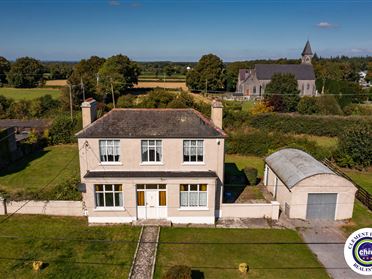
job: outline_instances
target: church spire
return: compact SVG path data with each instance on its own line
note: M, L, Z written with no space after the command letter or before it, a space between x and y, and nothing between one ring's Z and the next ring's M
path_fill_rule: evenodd
M313 56L313 55L309 40L308 39L302 53L302 63L307 64L311 64L311 60Z

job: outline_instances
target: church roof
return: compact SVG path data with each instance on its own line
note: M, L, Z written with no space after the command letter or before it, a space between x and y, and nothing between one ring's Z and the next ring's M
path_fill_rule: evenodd
M310 44L310 43L311 42L307 41L303 51L302 54L303 55L313 55L312 50Z
M315 80L315 76L313 66L309 64L256 64L255 67L257 79L262 80L271 80L272 76L277 73L284 74L289 73L294 75L297 80Z

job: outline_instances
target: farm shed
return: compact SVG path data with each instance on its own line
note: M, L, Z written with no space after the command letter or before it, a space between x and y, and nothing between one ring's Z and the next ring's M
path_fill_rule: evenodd
M280 204L281 209L289 218L308 219L318 219L337 220L348 219L352 217L356 187L348 180L338 175L310 155L300 150L289 148L283 149L272 154L265 159L265 165L264 184L274 197Z

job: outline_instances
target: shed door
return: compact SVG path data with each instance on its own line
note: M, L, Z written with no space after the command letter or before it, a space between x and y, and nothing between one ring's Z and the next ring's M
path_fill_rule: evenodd
M335 218L335 212L337 200L337 193L322 193L310 194L309 192L308 196L307 209L307 219L321 219L334 220Z

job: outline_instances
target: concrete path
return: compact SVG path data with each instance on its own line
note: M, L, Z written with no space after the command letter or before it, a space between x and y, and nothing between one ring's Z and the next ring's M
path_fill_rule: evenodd
M297 228L300 234L309 247L326 269L330 276L335 279L343 279L366 278L366 276L359 275L350 269L344 258L344 244L347 238L342 231L339 223L328 222L328 225L315 223L311 226ZM320 243L335 242L339 242L343 244L310 244L313 243Z
M156 226L147 226L143 228L141 237L136 256L133 263L131 272L130 279L151 279L153 275L153 270L156 258L157 244L160 231L160 227Z

